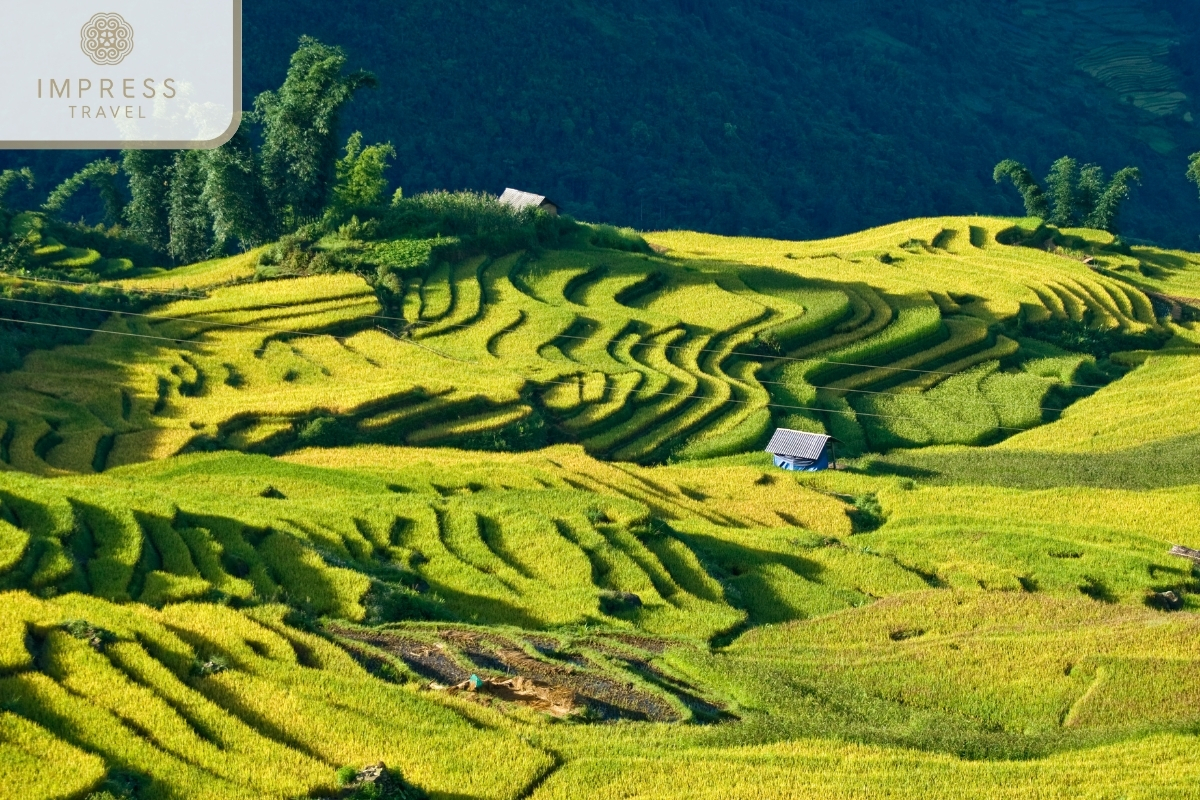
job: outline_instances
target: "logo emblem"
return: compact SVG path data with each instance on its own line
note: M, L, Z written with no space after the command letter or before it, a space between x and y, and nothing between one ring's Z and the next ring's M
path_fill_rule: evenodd
M97 65L115 65L120 63L132 52L134 45L134 30L118 13L97 13L81 29L81 49Z

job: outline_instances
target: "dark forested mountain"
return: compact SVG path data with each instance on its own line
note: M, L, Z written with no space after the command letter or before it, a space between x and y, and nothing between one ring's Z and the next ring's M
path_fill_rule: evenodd
M1200 149L1197 3L1181 0L564 0L245 0L247 104L260 91L279 86L298 37L306 33L347 49L352 65L377 72L381 87L359 94L346 115L344 135L360 128L368 141L392 141L398 154L391 178L409 193L435 188L501 190L509 184L551 195L575 216L651 229L673 227L790 238L823 237L912 216L979 212L1020 214L1017 192L993 183L992 167L1003 158L1018 158L1041 176L1065 153L1108 169L1139 166L1143 177L1122 223L1126 234L1178 246L1195 245L1200 229L1200 203L1185 176L1188 155ZM0 162L33 164L45 189L83 163L84 154L8 154Z

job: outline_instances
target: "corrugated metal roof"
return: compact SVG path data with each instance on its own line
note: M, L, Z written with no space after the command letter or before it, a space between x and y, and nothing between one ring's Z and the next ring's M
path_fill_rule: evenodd
M815 461L819 459L830 441L838 441L827 435L803 432L787 429L777 429L765 451L774 455Z
M499 197L499 202L519 210L527 208L540 208L548 199L544 196L538 195L510 188L506 188L505 192Z

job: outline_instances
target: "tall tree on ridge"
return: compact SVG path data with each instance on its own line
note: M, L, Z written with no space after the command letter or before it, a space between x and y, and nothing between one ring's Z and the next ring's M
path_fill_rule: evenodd
M205 179L201 198L213 221L214 253L224 252L229 242L236 241L243 250L258 246L269 238L271 230L259 165L250 136L244 128L240 128L231 140L224 145L207 153L204 162Z
M342 48L327 46L308 36L301 38L299 49L293 54L285 82L277 92L263 92L255 101L255 116L264 128L261 158L264 188L275 223L281 229L291 229L303 220L319 216L327 203L336 180L338 153L337 131L341 110L359 88L378 85L375 75L364 70L345 75L343 71L347 58Z
M1076 193L1079 172L1077 160L1065 155L1053 164L1049 175L1046 180L1047 188L1052 204L1048 222L1060 228L1073 227L1077 221L1076 212L1078 204Z
M1130 183L1140 183L1141 173L1137 168L1125 168L1118 171L1100 194L1091 204L1082 223L1087 227L1117 233L1117 219L1121 206L1130 195ZM1103 173L1099 172L1100 185L1103 185Z
M994 173L994 180L999 184L1005 176L1010 179L1014 185L1021 194L1024 201L1026 214L1031 217L1036 217L1044 219L1049 215L1049 205L1044 192L1029 169L1015 160L1009 159L999 163L996 167Z
M1081 168L1073 158L1064 157L1053 164L1045 190L1038 184L1027 167L1013 160L1006 160L997 165L993 176L997 182L1008 176L1025 198L1026 212L1060 228L1078 225L1116 233L1117 219L1122 205L1129 197L1131 184L1140 182L1141 174L1137 168L1129 167L1119 170L1106 185L1103 168L1094 164L1086 164ZM1196 154L1193 165L1194 179L1200 184L1200 154Z
M170 242L170 184L175 156L174 152L161 150L129 150L123 152L122 169L128 179L131 199L125 210L125 219L134 238L162 253L166 253Z
M169 216L170 238L167 251L178 264L187 264L203 260L212 251L212 218L203 197L206 179L204 165L206 155L201 151L187 150L177 152L174 157L169 196Z
M1099 200L1105 191L1105 178L1103 169L1099 166L1094 164L1087 164L1080 168L1075 194L1075 219L1080 220L1087 220L1093 212Z

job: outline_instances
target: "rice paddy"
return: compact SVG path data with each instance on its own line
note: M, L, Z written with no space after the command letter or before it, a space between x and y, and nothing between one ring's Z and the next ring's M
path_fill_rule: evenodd
M671 233L649 235L653 256L588 247L409 264L392 301L353 273L262 279L254 254L152 274L111 275L123 288L166 293L145 313L114 315L86 343L33 352L0 380L0 800L338 797L338 769L384 762L416 790L438 800L555 798L1197 797L1200 568L1168 552L1176 545L1200 549L1199 333L1162 297L1193 298L1196 257L1139 247L1121 251L1098 232L1045 230L1032 221L962 218L913 221L828 242L796 243ZM777 425L829 431L843 441L843 469L810 475L780 472L760 447Z
M599 458L645 463L736 454L760 443L773 422L797 421L838 434L849 453L936 444L989 444L1053 419L1075 385L1099 381L1093 358L1042 345L1021 334L1042 323L1085 324L1139 341L1160 336L1193 348L1191 328L1158 318L1146 293L1119 277L1131 257L1105 250L1098 264L1007 242L1042 234L1000 219L922 220L821 243L789 243L671 233L649 237L665 256L586 248L430 263L403 271L400 308L385 309L365 280L349 273L254 282L255 253L113 283L127 290L164 292L163 303L144 315L115 315L85 344L31 354L22 369L0 377L5 443L0 460L19 470L45 475L84 474L176 454L221 449L276 455L304 448L322 418L329 442L530 450L553 442L574 442ZM1176 255L1147 253L1147 263Z

